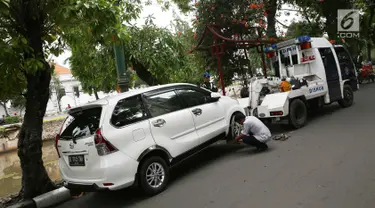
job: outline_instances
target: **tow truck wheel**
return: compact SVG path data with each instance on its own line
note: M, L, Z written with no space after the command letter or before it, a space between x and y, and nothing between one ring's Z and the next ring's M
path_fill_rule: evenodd
M305 104L302 100L298 99L296 99L292 101L290 105L289 116L289 123L293 128L297 129L302 127L306 124L307 120L307 108Z
M344 98L341 100L337 102L339 103L341 107L345 108L349 107L353 104L354 96L352 88L348 85L344 85L343 94Z

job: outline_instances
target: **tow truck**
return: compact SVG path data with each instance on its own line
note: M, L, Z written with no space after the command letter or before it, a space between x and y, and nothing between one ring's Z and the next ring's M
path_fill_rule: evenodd
M245 109L247 115L252 115L268 122L277 123L286 123L297 129L306 126L308 111L323 107L323 106L337 102L344 108L350 107L353 104L354 96L353 92L359 89L357 74L353 60L348 51L341 45L334 45L325 38L304 36L299 37L274 44L264 49L268 60L268 64L273 72L274 76L264 77L255 77L250 79L249 88L249 98L238 99ZM280 92L280 83L282 78L287 79L291 85L291 90L287 92Z

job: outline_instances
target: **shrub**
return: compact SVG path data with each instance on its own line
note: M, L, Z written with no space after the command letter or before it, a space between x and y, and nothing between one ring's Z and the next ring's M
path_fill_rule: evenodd
M21 122L21 118L18 116L9 116L4 118L6 124L12 124Z

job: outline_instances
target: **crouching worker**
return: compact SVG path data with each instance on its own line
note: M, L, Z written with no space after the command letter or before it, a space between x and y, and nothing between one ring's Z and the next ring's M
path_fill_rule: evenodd
M271 139L271 133L267 126L264 123L254 116L247 116L247 117L242 114L237 114L235 117L235 122L239 123L239 124L243 125L243 130L240 135L235 138L235 140L239 142L243 142L245 144L256 147L258 151L263 151L268 149L268 147L266 143L270 141Z

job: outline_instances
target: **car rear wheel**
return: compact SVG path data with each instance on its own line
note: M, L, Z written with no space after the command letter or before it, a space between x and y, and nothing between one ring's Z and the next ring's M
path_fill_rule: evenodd
M146 158L141 164L139 172L139 177L140 187L144 193L150 196L160 193L166 189L169 179L170 176L169 171L169 167L164 159L158 156L153 156Z

